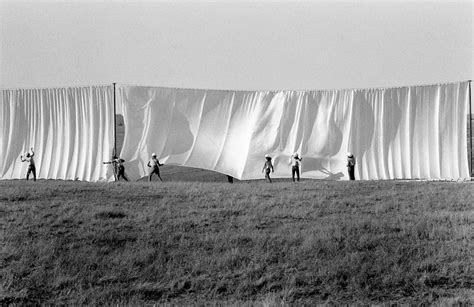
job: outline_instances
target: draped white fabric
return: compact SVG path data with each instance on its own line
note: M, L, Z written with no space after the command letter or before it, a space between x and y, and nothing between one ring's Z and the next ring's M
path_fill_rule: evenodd
M122 85L118 87L118 98L122 103L126 132L121 157L125 159L127 172L132 177L144 176L148 171L146 164L154 151L162 163L202 168L230 175L239 179L252 179L263 178L262 170L265 154L272 156L275 169L274 177L289 177L291 173L289 158L296 151L302 156L302 178L347 179L346 152L352 152L356 158L356 179L469 179L466 130L467 124L468 82L448 84L380 89L311 91L224 91L130 86Z
M37 178L95 181L107 178L107 166L101 162L110 160L113 148L114 130L113 86L94 86L88 87L1 90L0 113L0 179L24 178L29 165L20 161L20 156L34 147Z

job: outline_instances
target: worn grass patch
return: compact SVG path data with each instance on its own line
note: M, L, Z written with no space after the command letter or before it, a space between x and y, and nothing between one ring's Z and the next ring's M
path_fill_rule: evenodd
M444 183L379 181L357 182L304 181L299 184L280 182L271 185L260 182L242 182L231 185L222 183L121 183L99 184L53 181L2 181L0 185L0 234L1 238L0 271L0 304L138 304L170 302L174 304L254 304L258 305L301 304L330 304L411 303L460 304L473 302L473 290L474 186L470 183Z

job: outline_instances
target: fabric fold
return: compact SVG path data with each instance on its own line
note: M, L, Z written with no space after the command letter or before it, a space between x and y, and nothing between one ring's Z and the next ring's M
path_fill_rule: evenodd
M20 156L27 152L33 147L37 178L92 181L106 180L108 168L102 162L111 160L114 141L113 112L113 86L90 86L79 87L40 89L23 89L1 90L0 113L2 121L0 123L0 162L0 179L17 179L24 178L29 164L20 162Z
M275 170L274 178L290 177L289 157L296 151L303 156L302 178L331 179L348 179L346 168L346 152L354 152L356 159L356 178L361 179L413 179L450 180L469 179L467 152L467 135L468 81L458 83L393 88L315 91L236 91L176 89L119 85L119 98L123 105L125 126L125 140L121 155L126 161L127 172L136 178L146 175L145 161L154 152L171 164L207 169L242 179L260 179L265 154L272 156ZM164 127L162 121L171 120L171 125ZM180 99L169 99L170 94ZM147 140L140 144L135 140Z

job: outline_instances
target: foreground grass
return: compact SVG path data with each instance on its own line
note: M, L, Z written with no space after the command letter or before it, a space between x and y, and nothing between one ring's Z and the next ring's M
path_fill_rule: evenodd
M474 185L466 183L386 182L341 182L307 181L296 184L281 182L272 185L261 182L243 182L231 185L219 183L121 183L99 184L52 181L9 181L0 183L0 303L40 304L137 304L169 302L179 304L237 304L248 303L260 305L335 303L429 303L448 304L473 302L473 262L474 214L473 209Z

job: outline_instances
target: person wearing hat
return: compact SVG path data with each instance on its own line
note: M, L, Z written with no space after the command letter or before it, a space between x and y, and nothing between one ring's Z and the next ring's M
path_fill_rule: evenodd
M290 160L292 167L292 181L295 182L295 174L297 179L298 183L300 180L300 167L302 159L298 154L296 151L291 157Z
M271 184L272 182L272 181L270 177L270 171L273 172L274 172L274 168L271 161L272 159L268 154L264 156L266 160L262 170L262 173L265 172L265 180L268 180Z
M161 166L165 164L160 164L156 154L154 153L153 152L151 160L147 163L148 167L151 167L151 170L149 176L149 181L153 180L152 179L152 175L155 174L157 174L158 178L162 181L163 181L160 175L159 168L159 166Z
M113 164L114 170L115 180L118 181L120 180L120 176L121 177L126 181L128 181L128 179L125 174L125 168L123 164L123 162L125 162L126 161L122 159L117 157L118 156L114 155L112 161L106 162L102 162L105 164Z
M29 162L28 170L27 172L26 179L29 180L30 173L34 174L33 175L33 180L36 181L36 172L35 163L33 158L34 154L33 148L31 148L31 155L29 152L25 152L25 157L21 156L20 155L21 162Z
M354 174L356 161L355 158L352 153L348 152L347 155L347 167L350 181L351 180L355 180L355 176Z

